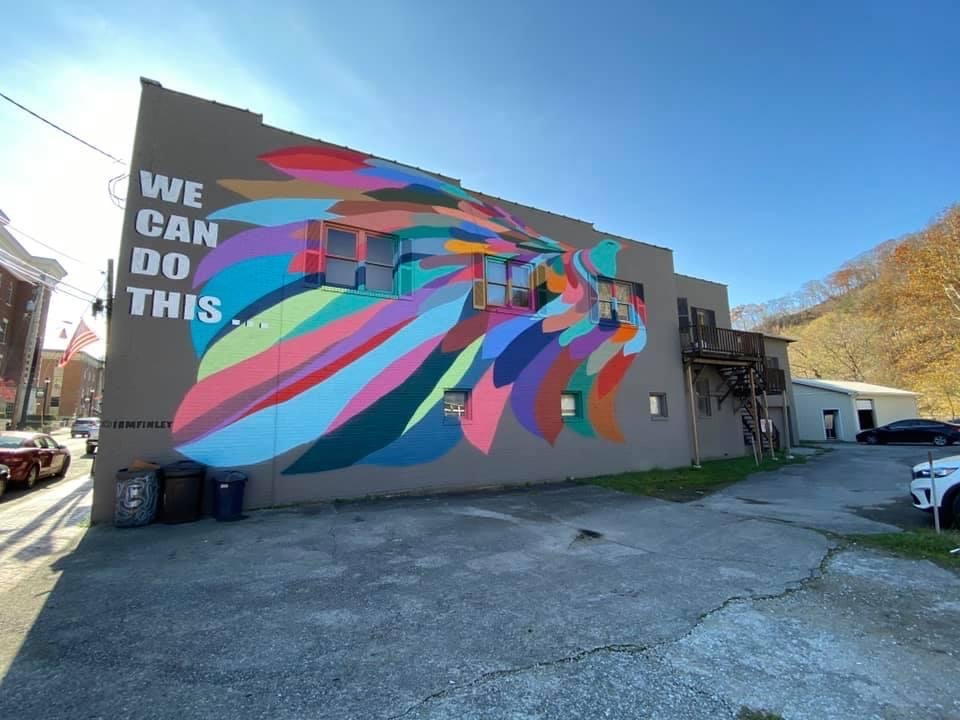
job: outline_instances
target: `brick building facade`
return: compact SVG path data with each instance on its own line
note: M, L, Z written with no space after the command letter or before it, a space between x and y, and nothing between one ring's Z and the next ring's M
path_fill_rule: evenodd
M102 391L103 361L83 351L76 353L65 367L58 367L63 353L59 350L44 349L37 381L37 388L50 393L45 401L37 400L35 414L39 414L41 410L46 417L54 420L66 418L85 417L99 414L100 399Z
M21 404L29 405L26 379L33 389L40 360L40 350L45 330L52 286L66 275L66 271L56 260L32 255L20 244L6 228L0 226L0 427L16 426L20 419L14 417L19 391ZM38 316L35 327L31 328L31 322L35 312Z

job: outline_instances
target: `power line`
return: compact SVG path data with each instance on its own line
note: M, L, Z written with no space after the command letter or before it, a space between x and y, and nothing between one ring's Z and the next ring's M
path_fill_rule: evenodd
M6 227L57 254L72 261L80 263L89 267L97 267L90 263L77 257L72 256L65 252L36 238L23 230L9 223Z
M106 157L119 164L125 165L126 162L90 143L37 113L25 106L14 100L0 91L0 97L48 125Z

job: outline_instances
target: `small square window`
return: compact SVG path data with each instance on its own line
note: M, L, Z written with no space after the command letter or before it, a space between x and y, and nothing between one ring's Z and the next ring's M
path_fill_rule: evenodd
M560 400L561 412L561 416L565 419L573 419L581 417L580 393L574 393L566 392L561 394Z
M469 417L469 395L468 391L462 390L446 390L443 396L443 413L445 417L450 418L465 419Z
M667 409L666 394L662 393L650 393L649 398L650 414L652 418L667 418Z

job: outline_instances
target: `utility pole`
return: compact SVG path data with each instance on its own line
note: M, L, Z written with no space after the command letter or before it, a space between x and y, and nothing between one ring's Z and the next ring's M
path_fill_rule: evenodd
M114 280L114 260L110 257L107 261L107 267L106 290L107 293L105 305L106 324L105 337L105 346L109 353L109 338L113 307L113 302L114 290L113 286Z
M36 286L32 309L28 308L32 313L24 346L20 383L18 385L14 408L13 420L17 427L24 427L26 422L35 369L36 349L45 300L45 288L46 275L40 278Z

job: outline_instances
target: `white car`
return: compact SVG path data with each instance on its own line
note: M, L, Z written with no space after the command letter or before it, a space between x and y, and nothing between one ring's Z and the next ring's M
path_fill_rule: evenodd
M915 465L912 470L912 480L910 484L911 497L914 507L929 512L933 512L934 502L938 506L942 525L948 525L952 522L960 524L960 454L934 461L933 466L934 483L936 490L936 499L932 498L932 493L929 461Z

